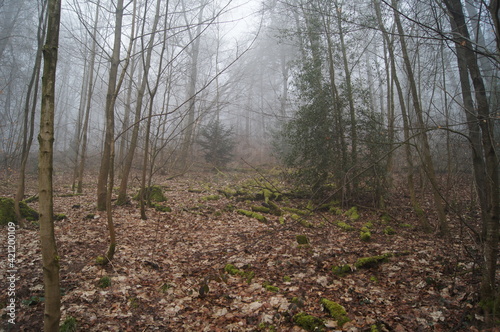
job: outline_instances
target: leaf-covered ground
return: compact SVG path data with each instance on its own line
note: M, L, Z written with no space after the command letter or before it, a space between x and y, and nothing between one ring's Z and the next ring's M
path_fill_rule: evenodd
M61 259L62 321L71 316L76 319L79 331L303 331L291 318L297 313L304 312L322 319L326 330L359 331L403 331L475 331L481 316L476 313L477 266L472 263L473 250L463 242L468 238L466 229L451 219L453 237L445 239L420 232L403 195L395 193L390 199L389 217L373 209L358 207L359 219L347 213L348 208L332 205L307 216L308 200L286 196L286 185L271 174L263 178L257 174L215 174L204 173L159 182L169 200L158 204L171 207L172 212L160 212L152 208L147 209L148 220L141 220L137 202L113 209L118 245L115 259L106 268L95 264L96 257L105 253L108 239L105 214L95 211L95 191L91 183L82 196L67 196L71 191L66 177L56 177L55 213L66 215L54 224ZM43 318L43 289L39 239L36 224L17 231L17 309L16 324L11 330L40 331ZM341 326L321 306L322 297L337 302L345 308L350 321ZM265 205L266 201L281 211L283 216L263 213L266 223L244 215L237 210ZM360 258L386 254L387 260L375 266L355 268L355 263ZM13 194L15 186L13 180L3 179L2 195ZM1 251L0 271L6 271L7 261L6 251ZM370 241L360 240L360 232L363 227L371 233ZM347 273L338 276L331 268L347 265ZM299 246L296 235L305 235L310 243ZM3 308L7 300L7 291L0 293L0 302ZM102 277L109 277L110 287L102 287ZM2 227L0 240L5 244L7 231ZM4 314L1 327L9 330ZM29 204L37 209L37 202ZM227 265L232 263L237 271Z

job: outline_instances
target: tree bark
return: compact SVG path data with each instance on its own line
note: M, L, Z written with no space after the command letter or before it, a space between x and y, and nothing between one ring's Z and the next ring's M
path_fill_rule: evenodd
M46 30L46 16L47 2L43 0L39 20L39 27L37 37L38 46L31 79L28 86L28 90L26 96L24 112L23 135L21 162L18 184L14 202L16 217L19 223L23 227L24 221L20 212L20 201L24 198L25 190L25 175L27 163L33 139L34 132L36 108L38 97L38 91L42 59L42 53Z
M111 168L111 144L114 144L114 109L117 92L117 85L118 69L120 61L121 34L123 17L123 0L118 0L116 6L116 14L115 29L113 51L111 59L111 65L109 75L108 85L105 110L106 119L105 138L104 147L102 155L97 187L97 208L100 212L106 210L107 185L110 166Z
M53 159L54 126L56 73L59 39L59 35L61 4L61 0L48 0L48 15L47 38L43 51L44 65L42 83L42 102L40 124L40 132L38 137L39 145L39 195L40 229L41 248L44 282L45 296L44 319L44 331L50 332L59 330L61 299L60 289L59 264L60 259L58 255L54 232L53 213L53 186L52 181Z
M433 163L425 125L422 107L421 107L416 83L413 71L406 45L405 34L397 8L397 4L395 0L392 0L393 12L396 25L398 32L403 58L409 82L413 105L417 120L418 125L421 132L419 136L422 147L420 153L423 164L424 170L428 179L431 184L431 188L438 219L438 230L440 234L445 236L449 235L449 230L444 209L444 204L440 193Z
M85 162L87 146L87 141L89 120L90 116L91 104L94 88L94 72L96 53L96 46L97 28L99 20L99 12L100 0L98 0L96 6L94 25L93 31L91 53L90 51L89 69L88 90L86 94L86 108L83 123L81 143L82 145L77 174L78 172L77 189L77 193L83 193L83 177Z
M452 25L456 33L455 38L456 47L459 52L456 56L467 65L468 73L473 84L477 111L477 120L481 133L481 140L484 156L485 182L476 184L479 190L484 190L484 197L485 201L481 206L486 208L486 213L482 213L485 237L483 243L483 256L482 277L480 291L481 300L488 319L492 322L493 318L489 315L494 313L493 303L498 297L495 277L497 268L500 204L498 157L496 153L493 129L493 120L491 116L484 83L477 61L477 58L471 44L462 5L460 0L445 0L444 2L451 15ZM471 90L465 87L466 92ZM460 78L465 80L465 76Z

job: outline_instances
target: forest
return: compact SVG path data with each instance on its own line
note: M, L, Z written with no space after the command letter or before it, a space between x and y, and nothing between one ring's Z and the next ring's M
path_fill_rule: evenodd
M500 230L500 0L0 0L0 229L1 331L452 331L497 331L500 327L500 272L498 265Z

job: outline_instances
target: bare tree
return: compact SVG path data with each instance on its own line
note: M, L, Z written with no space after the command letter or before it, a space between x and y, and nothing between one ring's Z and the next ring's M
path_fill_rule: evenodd
M39 145L39 194L40 228L41 247L45 295L44 324L44 330L48 332L55 332L59 330L61 298L60 288L59 265L60 258L58 254L54 233L53 212L53 185L52 181L53 159L54 125L55 102L56 71L58 55L61 4L61 0L48 0L48 14L47 37L43 51L44 63L42 83L42 103L40 125L40 132L38 137Z
M42 49L46 32L46 14L47 4L46 0L42 0L40 8L40 11L37 36L38 45L31 78L29 83L25 101L23 128L23 134L21 158L21 162L17 189L14 202L16 216L19 222L22 223L22 219L20 211L20 201L24 198L25 190L25 175L27 163L34 135L35 119L36 109L38 97L38 90L40 78L40 74L42 59Z

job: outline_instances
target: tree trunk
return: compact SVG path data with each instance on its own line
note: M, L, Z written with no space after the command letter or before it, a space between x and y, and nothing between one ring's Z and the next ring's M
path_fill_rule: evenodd
M347 47L344 40L344 30L342 26L342 19L341 15L342 11L338 4L338 0L335 0L335 6L337 18L337 22L338 30L341 46L342 56L344 71L346 82L346 91L348 100L349 108L350 123L351 147L351 154L350 158L351 163L350 167L357 167L357 146L358 142L357 135L357 122L353 96L352 92L351 73L349 68L349 64L346 49ZM355 178L353 181L353 189L356 190L357 186L357 181Z
M114 109L117 92L117 85L118 69L120 60L121 35L123 16L123 0L118 0L116 6L116 16L114 40L113 51L111 59L111 64L109 76L105 110L106 122L104 147L102 155L97 187L97 209L100 211L106 211L107 186L109 171L111 164L111 144L114 144Z
M59 264L60 259L58 255L54 232L53 215L53 186L52 181L54 132L55 94L56 73L59 39L59 35L61 4L61 0L48 0L48 22L46 43L43 50L44 64L42 83L42 102L40 124L40 132L38 137L39 145L39 195L40 229L41 248L44 282L45 296L44 319L44 331L50 332L59 330L61 299L60 289Z
M191 64L191 68L188 85L187 96L188 101L187 117L187 121L181 150L180 167L185 170L188 166L188 158L192 145L194 136L195 114L195 107L197 98L195 98L196 92L196 88L198 77L198 60L200 49L201 32L203 19L203 12L207 2L202 1L199 11L197 28L195 37L193 36L190 29L188 29L190 40L194 40L190 50ZM186 23L189 27L189 23L186 16Z
M20 170L17 189L14 202L16 217L19 223L23 227L24 222L20 212L20 201L24 198L25 190L25 177L26 167L33 139L34 132L36 108L38 97L38 91L42 58L42 50L46 32L45 19L47 1L43 1L39 19L39 27L37 35L37 40L38 44L36 56L31 79L28 86L28 90L26 96L24 112L23 135L23 139L21 161Z
M484 157L485 176L483 183L476 183L479 192L484 189L484 201L480 206L486 208L486 213L482 213L485 237L483 243L483 261L480 295L487 318L490 322L494 320L490 315L494 313L493 303L497 300L497 290L495 276L497 267L500 205L500 199L498 159L495 149L495 143L493 133L493 120L491 116L484 83L471 42L462 6L460 0L445 0L444 2L451 15L452 25L456 33L456 37L457 58L460 57L460 61L466 64L474 89L477 112L477 119L481 132L481 140ZM463 84L466 93L471 90ZM465 81L465 75L460 77ZM484 176L479 172L480 177Z
M405 33L401 23L396 1L392 0L393 11L395 21L399 36L403 58L410 86L410 90L412 98L414 110L416 115L419 128L421 132L419 136L422 147L420 153L425 173L430 183L438 219L438 230L441 235L448 236L449 232L448 225L444 209L444 204L440 193L430 150L422 108L420 104L416 81L413 74L413 70L406 46Z
M83 123L81 143L82 144L77 174L78 179L77 186L77 193L83 193L83 177L86 154L87 146L87 141L89 120L90 116L91 104L94 88L94 72L96 53L96 46L97 28L99 20L100 0L97 0L94 24L92 39L92 47L90 53L89 67L88 90L86 94L87 99L85 103L86 107Z
M409 194L410 194L410 200L413 208L419 219L420 225L424 232L429 232L431 228L417 200L415 190L414 178L413 174L414 170L413 159L410 142L410 128L409 119L406 108L406 104L404 98L404 93L398 78L397 73L394 50L392 46L395 43L389 38L389 34L384 25L382 19L379 0L374 0L374 4L378 25L382 32L385 42L388 46L389 58L391 70L391 78L396 88L402 115L404 140L406 143L404 146L405 154L408 166L407 178Z

